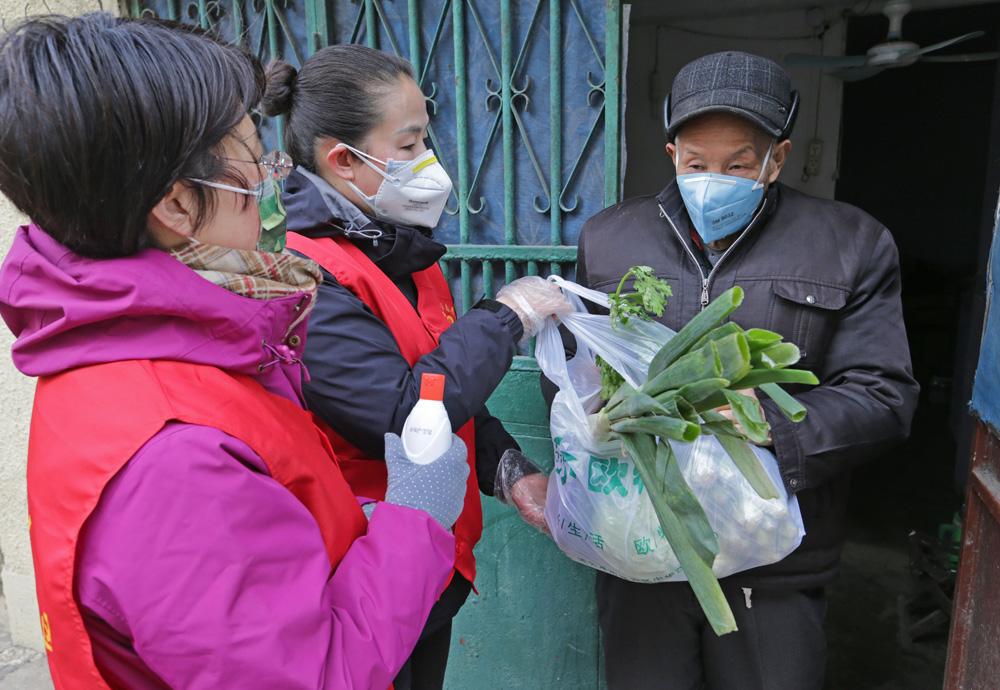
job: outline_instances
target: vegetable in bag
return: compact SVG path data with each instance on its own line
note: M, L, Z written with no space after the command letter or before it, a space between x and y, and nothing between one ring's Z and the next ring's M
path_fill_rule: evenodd
M721 482L745 479L760 500L739 502L738 522L744 533L724 536L729 544L761 540L780 549L801 539L801 527L771 514L782 509L780 478L768 475L754 445L767 443L771 432L758 399L746 392L756 389L769 396L792 422L802 421L806 410L779 386L783 383L814 385L819 382L811 372L789 368L799 361L799 349L774 332L743 328L727 320L740 306L744 292L737 286L719 296L656 351L644 373L603 356L597 358L603 409L586 421L592 444L622 448L621 457L603 458L590 454L586 480L593 485L596 459L596 475L624 499L626 482L642 487L659 523L654 537L637 537L636 550L653 549L659 537L668 546L693 589L715 632L720 635L737 629L713 569L720 550L720 537L709 522L703 502L712 505L731 499ZM641 331L638 323L662 314L671 288L654 276L649 266L630 269L609 299L612 326L628 336ZM713 437L713 449L721 446L735 470L730 480L718 476L723 463L716 457L709 464L697 465L698 454L692 451L680 459L676 449ZM557 451L557 480L564 483L579 462L567 462ZM616 518L614 511L593 512L595 522ZM700 501L684 474L695 476ZM632 292L622 292L629 277L634 278ZM732 420L716 410L728 406ZM560 520L561 511L556 508L551 519Z

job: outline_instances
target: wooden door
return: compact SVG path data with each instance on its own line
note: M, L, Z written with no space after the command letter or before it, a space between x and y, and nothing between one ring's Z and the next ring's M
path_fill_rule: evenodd
M968 488L962 552L954 607L945 686L947 690L994 690L1000 686L1000 436L986 423L978 422Z

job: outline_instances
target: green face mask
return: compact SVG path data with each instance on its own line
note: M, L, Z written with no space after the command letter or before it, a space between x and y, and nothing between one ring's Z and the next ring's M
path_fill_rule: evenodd
M277 180L269 176L249 190L221 183L194 178L191 180L202 185L218 189L255 197L257 201L261 224L256 250L264 252L279 253L283 251L286 245L287 223L287 214L281 199L281 191Z
M287 213L281 200L280 189L277 181L269 178L261 182L259 186L258 206L261 220L261 230L257 245L257 251L277 253L283 252L286 244L287 224Z

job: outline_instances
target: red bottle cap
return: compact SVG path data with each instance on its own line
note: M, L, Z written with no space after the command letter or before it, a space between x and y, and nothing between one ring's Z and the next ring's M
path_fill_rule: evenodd
M443 397L445 381L445 376L441 374L423 373L421 379L420 398L426 400L443 401Z

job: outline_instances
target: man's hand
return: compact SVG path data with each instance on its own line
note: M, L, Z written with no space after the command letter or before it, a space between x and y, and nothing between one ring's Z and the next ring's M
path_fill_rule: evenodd
M715 411L732 421L737 430L741 433L745 435L745 431L735 417L730 406L726 405L715 409ZM745 389L738 392L752 398L760 403L754 389ZM773 442L770 432L764 443L756 444L762 446L771 446ZM766 420L766 411L761 407L761 415Z
M544 513L547 493L548 478L534 463L515 447L504 452L498 465L495 481L494 495L501 502L516 507L524 522L549 535Z
M536 473L523 477L514 484L510 491L510 500L517 509L523 520L528 524L549 535L549 531L544 514L547 493L548 479L543 473Z

